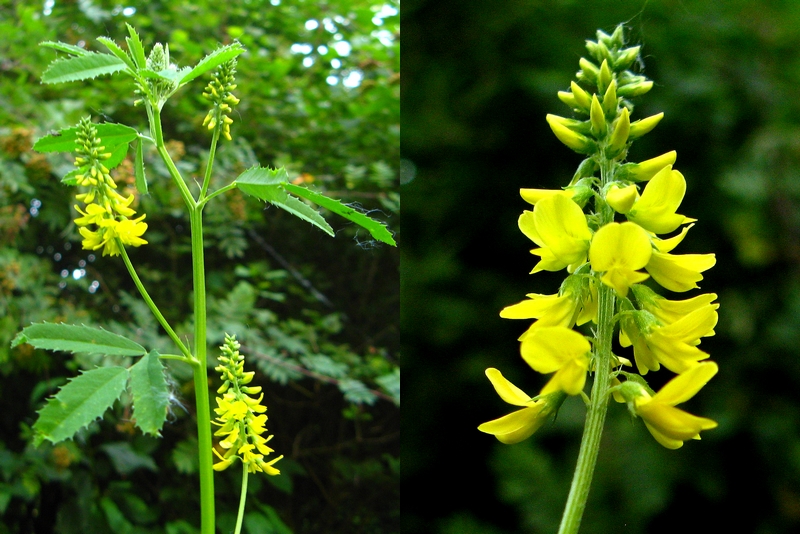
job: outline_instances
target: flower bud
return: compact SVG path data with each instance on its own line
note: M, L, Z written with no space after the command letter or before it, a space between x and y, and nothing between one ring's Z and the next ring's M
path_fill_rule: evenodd
M657 114L631 123L629 137L632 140L640 137L650 132L660 121L665 114L662 112Z
M604 112L596 94L593 94L590 112L590 117L592 128L591 127L592 133L597 140L602 139L607 134L607 125Z
M612 120L616 117L618 101L616 90L616 82L612 80L605 93L603 99L603 110L607 118Z
M579 58L579 65L581 69L576 75L579 80L592 84L596 84L599 76L599 68L595 64L584 58Z
M547 119L552 131L560 141L570 148L577 152L586 154L591 153L595 150L596 144L587 137L577 133L571 130L556 120L552 120L551 115L547 115Z
M600 72L598 78L597 86L599 91L604 92L611 82L613 78L613 75L611 71L607 61L603 60L600 68Z
M623 108L619 118L616 122L608 148L609 157L615 157L623 150L628 140L630 126L629 115L627 108Z
M633 206L633 205L639 196L637 187L633 184L623 187L617 184L612 184L606 194L606 202L617 212L623 214L627 213Z
M591 104L591 99L588 93L579 86L578 84L573 81L571 84L571 90L579 107L584 111L589 111Z

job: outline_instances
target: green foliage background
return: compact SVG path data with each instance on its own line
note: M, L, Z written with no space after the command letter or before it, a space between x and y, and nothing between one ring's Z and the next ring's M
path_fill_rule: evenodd
M46 398L81 370L106 365L130 365L131 359L66 355L8 345L18 330L36 320L101 326L163 353L175 352L136 293L121 261L84 252L72 221L73 192L59 182L72 167L70 156L35 154L30 144L50 130L74 125L85 114L147 130L143 109L134 107L131 82L125 77L103 77L90 82L41 86L39 76L57 54L36 44L51 39L103 51L94 38L105 35L124 43L126 21L137 28L148 49L155 41L169 42L172 61L192 65L218 46L238 39L249 51L239 59L237 96L242 99L233 116L233 143L223 143L213 167L220 187L254 164L286 167L292 178L371 212L399 235L399 4L393 0L166 2L83 0L76 2L0 2L0 407L0 533L195 533L199 515L190 370L171 364L170 414L160 440L134 433L129 402L117 403L105 418L72 441L32 448L30 427ZM329 219L337 233L336 240L288 214L233 192L206 208L210 345L221 345L225 332L236 333L265 393L274 448L283 455L280 478L251 477L245 531L250 533L327 532L399 532L399 254L342 220ZM149 245L131 251L132 259L152 296L182 336L191 337L191 284L188 225L180 198L155 151L144 153L151 193L139 199L139 211L147 214ZM200 95L209 77L204 76L169 100L162 115L170 150L185 176L201 180L210 137L201 126L208 105ZM231 469L216 476L219 532L232 531L241 474ZM133 151L115 174L118 182L133 186ZM343 86L343 79L360 74L360 83ZM217 388L219 378L210 372L210 387Z
M525 391L536 392L546 380L528 369L518 354L517 336L527 327L520 322L499 319L498 310L530 293L554 293L562 275L527 275L533 265L530 242L517 230L517 217L528 205L517 195L520 187L557 188L567 184L581 158L555 140L545 120L546 113L570 114L555 95L573 80L586 39L626 21L632 41L643 44L644 73L656 83L651 92L635 101L635 118L666 112L655 131L634 144L629 158L637 162L675 149L689 187L680 212L700 219L681 246L681 253L716 252L718 262L701 283L702 291L718 293L721 306L717 335L702 342L721 372L685 408L719 421L719 427L675 452L663 448L620 405L611 406L594 483L582 527L583 533L736 532L781 533L800 529L800 263L800 47L800 4L789 1L599 1L460 2L413 0L404 5L402 177L404 201L403 288L402 326L407 384L403 446L404 531L412 532L469 533L556 532L574 467L585 411L577 398L565 404L556 421L522 444L506 446L476 430L477 425L509 412L482 372L495 366ZM447 499L414 498L414 489L423 486Z

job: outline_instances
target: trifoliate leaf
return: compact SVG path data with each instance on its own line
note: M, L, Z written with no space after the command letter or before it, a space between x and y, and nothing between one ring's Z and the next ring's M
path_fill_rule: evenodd
M81 56L55 60L44 72L41 79L42 83L49 84L59 83L89 79L118 72L126 68L126 63L113 55L101 53L90 52Z
M133 341L121 336L102 329L81 325L38 323L27 327L17 334L11 344L12 348L23 343L28 343L37 348L62 351L121 356L138 356L146 353L145 348Z
M310 190L306 188L289 183L286 183L282 186L288 191L313 202L355 223L369 231L373 238L396 247L396 243L385 225L343 204L338 200L332 199L321 194Z
M334 235L333 229L316 210L286 192L283 187L288 180L288 176L284 168L270 169L256 166L244 171L234 182L239 189L250 195L273 204L318 227L330 235Z
M155 351L151 351L130 368L130 375L131 381L130 386L133 397L133 413L136 424L145 434L160 436L160 431L166 419L167 409L169 402L169 392L167 382L164 375L164 368L159 359L159 354Z
M84 372L68 382L55 396L50 398L44 408L38 412L39 416L32 429L37 433L33 443L38 446L44 440L56 443L71 438L80 430L102 416L107 409L118 399L124 390L128 379L128 369L121 367L103 367Z
M205 57L193 68L180 79L179 85L183 85L220 65L246 51L238 41L228 45L219 48Z

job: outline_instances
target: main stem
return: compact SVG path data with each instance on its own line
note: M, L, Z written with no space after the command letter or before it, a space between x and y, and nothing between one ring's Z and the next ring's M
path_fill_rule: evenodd
M206 323L206 303L202 213L203 204L197 204L167 151L164 142L159 111L148 112L157 149L189 210L192 248L195 343L195 353L191 364L193 369L198 435L198 444L201 512L201 534L215 534L215 510L210 405L208 387Z
M613 325L615 294L613 289L598 281L598 304L597 329L594 350L594 381L575 472L558 534L577 534L579 529L586 504L597 459L608 405L608 392L611 380L611 368ZM609 183L613 177L615 163L604 158L600 163L602 185ZM602 226L613 221L613 210L603 203L598 208Z

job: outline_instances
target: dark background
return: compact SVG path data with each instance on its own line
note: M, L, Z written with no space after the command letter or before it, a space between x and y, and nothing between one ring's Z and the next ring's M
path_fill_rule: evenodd
M634 120L663 111L666 115L655 131L633 145L628 160L640 161L677 149L677 167L689 184L680 212L699 220L676 253L716 253L717 265L706 273L700 289L719 294L720 320L715 335L702 343L721 371L685 409L717 420L720 426L674 452L657 445L640 421L630 419L623 405L611 405L593 486L582 526L582 533L637 533L721 531L779 533L800 530L800 416L797 391L800 386L800 251L800 4L789 1L608 2L604 1L416 1L404 3L401 171L405 238L402 249L402 324L406 399L403 418L403 531L411 533L469 533L556 532L575 464L585 411L579 399L569 399L554 422L523 443L507 447L475 428L514 409L498 398L482 371L494 366L529 394L538 391L547 379L530 370L519 357L517 338L528 322L501 320L497 312L530 292L555 293L564 273L527 274L535 262L529 240L520 233L515 220L528 205L517 194L520 187L557 188L568 183L581 158L555 140L545 120L546 113L571 114L555 95L573 80L586 41L624 21L631 44L642 44L642 68L655 85L651 92L635 100ZM657 388L668 377L656 372L650 384Z

